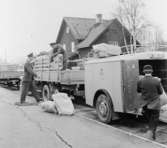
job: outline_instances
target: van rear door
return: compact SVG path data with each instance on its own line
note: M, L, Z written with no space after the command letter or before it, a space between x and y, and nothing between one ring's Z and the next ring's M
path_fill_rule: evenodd
M122 70L123 86L123 98L124 108L124 112L128 113L128 112L130 113L134 111L137 107L139 102L138 100L139 100L137 96L137 84L139 72L139 69L138 60L125 60L127 61L122 61Z

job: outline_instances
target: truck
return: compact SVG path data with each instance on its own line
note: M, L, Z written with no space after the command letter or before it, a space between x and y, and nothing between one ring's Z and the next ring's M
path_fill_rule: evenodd
M0 67L0 84L2 85L6 85L10 87L15 87L19 90L20 89L20 85L21 79L23 75L23 67L22 65L14 64L1 64Z
M122 55L117 55L105 58L92 58L84 60L80 59L68 62L75 62L78 64L71 64L75 65L68 69L63 69L62 67L61 56L55 58L52 63L51 61L52 54L49 53L46 55L39 56L36 60L34 69L38 75L38 79L36 79L37 84L41 86L43 98L48 99L50 98L54 88L58 87L61 91L65 91L74 96L79 96L85 99L86 103L91 106L96 108L97 115L100 120L105 123L109 123L120 113L127 113L136 114L138 109L141 107L141 101L137 92L137 82L139 79L139 77L143 75L143 66L147 64L152 65L154 70L153 75L160 78L165 91L167 91L167 52L149 51L147 52L137 53Z

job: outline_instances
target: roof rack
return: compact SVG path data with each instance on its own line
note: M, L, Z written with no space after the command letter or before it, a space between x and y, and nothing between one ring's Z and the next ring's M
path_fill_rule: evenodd
M133 44L130 44L125 46L121 46L121 48L123 52L123 54L130 54L142 52L151 51L162 51L167 52L167 42L166 44L164 43L165 44L153 43L146 43L148 44L136 45L136 49Z

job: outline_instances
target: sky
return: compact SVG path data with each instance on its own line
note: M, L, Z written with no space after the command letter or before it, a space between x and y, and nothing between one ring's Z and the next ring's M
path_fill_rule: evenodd
M94 18L97 13L101 13L105 19L110 19L113 12L117 4L117 0L0 0L0 57L1 61L7 61L10 63L19 63L24 61L28 53L33 52L36 54L42 51L46 51L50 49L49 44L50 43L55 41L61 24L62 19L66 16L75 17L79 17ZM167 14L167 10L166 8L167 4L167 0L145 0L146 5L146 9L145 14L153 23L160 27L163 33L164 38L167 40L167 20L165 14Z

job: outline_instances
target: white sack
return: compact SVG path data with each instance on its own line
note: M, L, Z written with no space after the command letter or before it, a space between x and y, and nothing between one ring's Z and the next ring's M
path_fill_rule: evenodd
M68 95L64 93L55 93L57 94L53 94L52 97L55 103L58 113L61 114L66 115L70 115L74 114L74 107L70 97L66 96Z
M43 110L43 111L51 113L57 113L57 111L56 106L54 101L47 101L40 103L40 105Z
M98 44L93 46L93 50L97 57L107 57L115 55L120 55L121 53L121 48L118 46L113 45L104 43L100 43L102 44Z
M164 105L167 104L167 96L163 88L163 93L164 94L160 95L160 103L162 107Z

